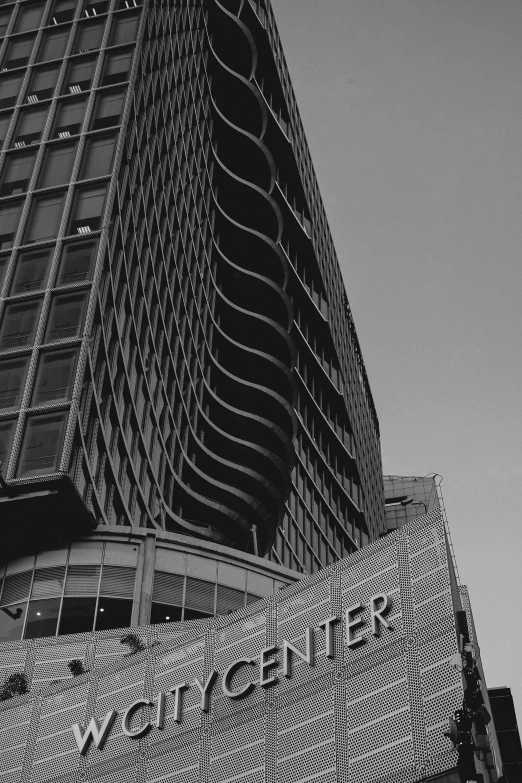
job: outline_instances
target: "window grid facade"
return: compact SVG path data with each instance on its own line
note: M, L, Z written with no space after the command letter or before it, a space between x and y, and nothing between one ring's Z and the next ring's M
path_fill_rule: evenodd
M0 225L0 454L3 475L12 486L68 474L98 524L147 526L183 532L268 557L290 568L311 573L376 537L383 527L378 426L352 320L270 8L251 2L204 0L145 3L143 9L132 0L92 3L51 0L40 4L3 4L0 20L7 30L0 51L0 120Z

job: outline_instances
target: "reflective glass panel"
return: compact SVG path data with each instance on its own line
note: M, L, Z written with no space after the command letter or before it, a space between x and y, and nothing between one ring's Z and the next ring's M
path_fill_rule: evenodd
M139 18L138 15L134 14L130 16L126 14L124 15L115 15L115 17L111 35L110 45L116 45L128 43L135 40L136 36Z
M16 427L16 419L12 420L4 421L0 421L0 469L4 477L6 473L8 460L10 455L12 443Z
M132 57L132 51L125 51L110 54L106 56L101 82L102 86L106 86L123 82L128 80L129 76L130 68Z
M52 145L47 148L43 164L38 181L38 188L44 188L69 183L75 159L77 144L69 144L67 145Z
M36 98L39 101L52 97L55 89L60 69L60 65L53 65L55 66L35 69L32 74L27 92L25 102L34 103Z
M63 93L69 93L74 94L89 89L91 85L94 74L96 63L96 59L91 59L87 60L82 59L70 61L63 88Z
M16 103L23 77L23 73L18 75L9 77L7 76L0 80L0 109L7 108L15 105Z
M105 200L106 186L101 186L103 187L79 189L76 192L68 230L68 234L78 233L83 234L89 233L101 227L101 219Z
M2 68L14 68L23 66L27 64L30 58L35 39L32 35L31 37L19 38L12 38L9 43L6 54L3 61Z
M168 622L174 622L181 621L182 611L181 607L167 605L154 602L153 601L151 611L150 624L156 624Z
M59 635L89 632L93 629L96 604L96 597L75 597L73 598L65 598L63 603L59 629Z
M24 251L19 254L11 286L10 294L15 294L24 293L29 291L42 289L46 285L53 251L54 247L38 250Z
M99 631L115 628L122 628L130 626L132 610L132 600L109 598L100 597L98 608L96 615L96 625L95 630Z
M14 240L19 223L19 220L24 202L18 201L12 202L0 207L0 250L10 248L13 244Z
M61 447L65 420L65 413L60 413L36 416L32 416L28 418L25 430L17 476L21 477L56 472L58 465L58 460Z
M77 355L77 350L67 350L41 354L39 362L32 402L33 405L46 404L53 402L67 401L71 395Z
M28 608L26 630L25 628L24 638L29 639L55 635L60 606L60 598L55 598L43 600L31 601Z
M11 119L11 114L4 114L0 116L0 148L2 145L6 138Z
M0 608L0 642L12 641L21 639L25 617L27 602L11 605L7 607Z
M15 32L24 32L39 27L45 5L44 3L26 4L21 7L17 19L15 27Z
M0 256L0 295L2 290L3 284L5 277L10 256L8 255Z
M76 53L98 49L100 48L103 36L105 25L105 20L92 23L82 23L78 28L74 45L74 52Z
M55 118L52 136L55 138L64 138L79 133L81 130L87 104L87 99L83 99L79 101L62 100L58 103L57 112Z
M58 235L65 197L65 192L61 192L50 195L37 197L33 200L24 238L24 243L40 241L47 239L54 238Z
M43 36L41 44L38 52L37 61L41 62L61 58L65 53L70 32L70 26L53 31L46 31Z
M22 146L39 141L42 135L47 117L49 106L44 106L46 107L34 110L23 110L20 114L16 129L14 136L14 142L15 146Z
M64 339L76 337L80 334L88 296L88 292L84 291L80 293L60 294L53 297L45 338L45 342L53 342Z
M95 107L91 128L93 130L97 130L118 125L120 122L124 96L123 92L116 93L111 92L98 95Z
M108 175L111 171L116 136L103 137L95 137L88 140L85 149L80 179L86 179Z
M29 363L29 356L13 359L0 361L0 410L7 410L20 407L20 405Z
M97 241L91 241L87 242L72 242L67 244L63 247L62 254L58 276L57 285L68 285L91 279L91 277L97 246Z
M5 163L0 183L0 197L2 197L19 194L27 190L33 170L36 157L36 151L31 153L21 154L12 154L7 157Z
M20 302L12 302L7 305L4 312L0 328L0 347L5 349L10 348L15 348L32 345L38 320L42 299Z
M74 18L77 5L78 5L77 0L56 0L51 11L50 20L55 24L69 21Z

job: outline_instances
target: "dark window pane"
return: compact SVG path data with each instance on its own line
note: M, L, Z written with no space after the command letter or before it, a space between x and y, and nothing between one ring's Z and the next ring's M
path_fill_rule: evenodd
M115 24L112 29L110 45L116 45L128 43L135 40L138 26L139 16L134 14L133 16L123 15L115 16Z
M63 210L63 206L65 198L65 193L61 192L46 196L42 196L35 198L32 204L28 222L25 233L24 242L28 243L57 237Z
M63 93L69 93L73 94L90 89L94 74L96 62L96 59L81 60L71 61L67 72L63 88Z
M52 97L55 89L60 67L59 64L51 67L35 69L33 72L27 92L26 102L32 103Z
M41 250L26 251L19 254L13 279L10 293L14 294L42 289L46 285L52 254L54 248L46 248Z
M15 420L3 421L0 422L0 470L3 476L5 476L7 468L13 440L16 428L16 418Z
M1 13L0 14L0 37L4 36L8 27L9 22L11 15L11 11L10 9Z
M105 27L105 20L93 23L81 24L78 28L75 41L74 48L75 53L99 49L101 44Z
M59 413L29 417L26 424L20 459L17 473L17 477L50 473L55 472L58 468L58 463L63 437L66 413Z
M106 186L96 188L77 190L70 219L68 234L78 233L82 234L86 234L101 227L101 221L105 199L106 191Z
M114 135L110 137L96 137L88 140L85 149L80 179L87 179L106 175L111 172L112 162L116 138Z
M95 631L106 630L116 628L124 628L130 626L132 610L132 601L123 599L106 598L100 597L96 619L96 624Z
M11 68L20 67L26 65L29 61L35 39L33 36L26 38L14 38L10 40L2 66L4 68Z
M96 598L82 597L75 598L64 598L59 630L59 635L89 632L93 629L96 604Z
M0 109L11 107L16 104L23 77L23 74L15 76L7 77L0 79Z
M172 606L153 602L151 610L150 624L156 624L168 622L177 622L181 620L182 611L180 607Z
M128 51L110 54L106 58L101 82L102 86L106 86L126 81L129 79L130 66L132 58L132 51Z
M49 353L43 353L40 357L32 401L33 405L45 404L70 400L77 355L77 351L71 350ZM1 384L0 386L0 402L1 400Z
M79 133L81 130L88 100L84 99L80 101L63 101L59 102L55 119L53 133L54 138L58 137L63 138Z
M29 363L29 356L8 360L0 361L0 410L7 410L20 407L20 405Z
M60 597L46 600L31 601L28 608L26 628L24 638L29 639L55 635L60 605Z
M38 299L27 302L10 303L5 308L0 329L0 348L15 348L28 345L32 345L38 321L42 300Z
M213 615L208 613L207 613L187 608L185 608L184 612L184 616L183 618L185 621L210 617Z
M77 148L76 144L71 144L64 146L60 145L49 146L46 151L44 160L38 182L38 188L44 188L64 184L70 181Z
M10 123L12 114L4 114L0 116L0 147L2 146L6 138Z
M95 16L107 12L109 7L109 2L106 0L88 0L85 5L84 11L86 15Z
M64 285L76 283L90 279L96 254L97 244L96 240L88 242L77 242L66 244L63 249L57 283L59 285Z
M15 33L24 32L39 27L44 8L44 3L39 3L37 4L27 4L21 7L15 26Z
M55 295L52 301L48 324L46 333L45 342L52 342L73 337L77 337L80 333L87 301L88 291L79 293Z
M1 293L9 260L10 256L8 255L0 256L0 296Z
M43 36L41 45L37 57L37 61L43 61L57 59L63 57L65 52L70 32L70 26L52 31L46 31Z
M0 207L0 250L10 248L13 244L14 240L19 223L23 202L18 201L14 203L10 203Z
M118 125L120 122L122 107L123 106L124 92L120 93L103 93L98 96L94 112L91 129L96 130Z
M25 602L5 607L0 609L0 643L21 639L25 617L25 613L27 605Z
M34 110L26 110L21 112L19 118L14 136L14 146L23 146L40 140L43 132L48 113L49 106L44 106L46 107Z
M21 193L27 190L28 186L33 170L36 157L36 152L22 155L10 155L6 159L0 184L0 196L3 197Z
M57 0L54 4L50 16L50 20L55 24L69 21L74 18L77 5L77 0Z

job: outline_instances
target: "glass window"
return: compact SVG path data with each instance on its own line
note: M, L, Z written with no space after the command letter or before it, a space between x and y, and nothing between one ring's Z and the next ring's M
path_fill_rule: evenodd
M50 195L37 197L33 200L24 239L25 243L40 241L56 237L58 233L63 210L63 206L65 198L65 193L61 192Z
M59 457L62 444L66 413L56 413L29 417L25 429L17 475L19 477L51 473L57 470Z
M89 51L101 48L102 39L105 27L105 20L92 23L82 23L78 28L74 45L74 53Z
M0 469L4 477L6 472L12 444L16 428L17 421L15 420L3 421L0 422Z
M94 15L95 16L107 12L109 7L109 2L106 0L87 0L85 7L85 14L90 16Z
M3 37L6 33L11 15L11 9L0 13L0 37Z
M53 6L50 16L50 20L55 24L69 21L74 18L77 5L78 5L77 0L56 0Z
M45 287L47 281L51 259L54 247L37 250L21 252L18 257L10 292L12 294L24 293L34 290L38 290Z
M69 93L73 94L90 89L95 70L96 63L96 59L82 60L70 61L63 88L63 93Z
M0 608L0 642L12 641L21 639L25 618L27 603L23 602L6 607Z
M75 134L80 133L82 126L87 104L87 98L80 101L59 101L54 123L53 137L65 138Z
M115 23L112 30L110 45L118 45L128 43L135 40L137 31L139 16L135 14L131 15L123 15L115 16Z
M77 337L80 333L87 301L88 292L84 291L79 293L59 294L53 297L46 333L45 342L54 342L69 338Z
M38 181L38 188L44 188L64 184L70 181L77 148L77 144L70 144L66 145L53 145L48 147L46 151L44 160Z
M61 598L54 598L45 600L30 601L27 615L27 620L24 638L29 639L55 635L59 613Z
M77 350L62 351L41 353L32 400L33 405L54 403L69 400L71 395L77 355ZM1 382L0 384L0 403L1 401Z
M168 622L176 622L181 621L182 612L181 607L174 606L153 602L151 610L150 624L156 624Z
M122 628L130 626L132 610L132 601L130 600L100 597L98 608L96 615L96 625L95 629L98 631L116 628Z
M23 73L14 77L0 79L0 109L11 107L16 104L23 77Z
M63 57L65 52L70 32L70 27L65 27L54 31L47 30L43 35L42 42L38 54L37 61L41 62L43 61L57 59Z
M87 179L106 175L110 174L112 165L116 136L108 137L95 137L88 140L86 144L81 171L80 179Z
M7 157L5 163L2 176L0 182L0 197L18 194L27 190L33 170L36 157L36 151L28 154L18 155L14 154Z
M10 256L8 255L2 255L0 258L0 296L1 293Z
M3 68L14 68L24 66L29 62L35 38L32 36L28 38L12 38L9 43L3 63Z
M29 356L6 360L0 362L0 410L7 410L17 408L20 406L22 395L29 363Z
M58 633L59 635L89 632L93 630L94 620L96 605L96 598L92 597L76 597L72 598L64 598L63 603L59 629Z
M89 242L77 242L66 244L63 249L58 276L57 285L67 285L91 279L91 275L97 248L97 241L91 241Z
M132 57L132 51L127 51L110 54L106 57L101 82L102 87L122 82L128 80L129 76L130 68Z
M0 148L2 145L6 138L10 123L11 118L12 114L5 114L0 116Z
M123 92L119 93L105 93L99 94L96 102L91 129L97 130L118 125L120 122L124 96Z
M73 209L71 214L68 232L69 234L76 233L85 234L98 229L101 225L101 221L105 199L106 191L106 186L97 188L79 189L76 191Z
M42 136L48 114L49 105L35 110L25 110L20 113L19 118L14 136L14 146L24 146L39 141Z
M60 68L60 64L51 67L35 69L32 74L27 92L26 102L32 103L52 97L53 96Z
M39 27L44 8L44 3L22 5L15 26L15 33L24 32Z
M13 244L14 240L19 223L20 216L24 202L19 202L10 203L0 207L0 250L10 248Z
M14 302L7 304L4 312L0 329L0 347L5 349L16 348L24 346L32 345L35 333L42 301L41 299L21 302Z

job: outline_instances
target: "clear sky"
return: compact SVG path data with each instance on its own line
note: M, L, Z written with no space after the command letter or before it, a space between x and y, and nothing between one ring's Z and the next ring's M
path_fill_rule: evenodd
M444 477L442 488L462 583L469 587L488 686L510 685L522 725L522 622L521 427L522 387L522 3L518 0L272 0L348 292L380 420L384 472L409 475L436 472Z

